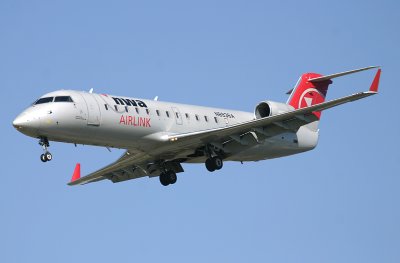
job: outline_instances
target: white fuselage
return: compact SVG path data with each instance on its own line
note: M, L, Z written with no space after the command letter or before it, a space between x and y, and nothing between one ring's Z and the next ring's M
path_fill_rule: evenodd
M52 141L120 148L128 150L133 153L138 152L144 152L156 159L170 159L185 158L193 153L193 149L183 149L179 152L168 153L169 142L166 138L170 135L200 131L227 126L255 119L255 114L246 112L173 103L116 96L75 91L71 90L62 90L46 94L41 98L63 96L68 96L72 97L72 102L54 101L30 106L15 119L14 124L24 134L37 138L45 137ZM239 138L233 138L222 145L227 155L226 160L239 161L254 161L290 155L313 149L316 145L318 140L318 131L315 124L302 126L297 132L289 131L267 139L259 139L255 134L249 133ZM204 162L205 157L199 156L187 160L187 162Z

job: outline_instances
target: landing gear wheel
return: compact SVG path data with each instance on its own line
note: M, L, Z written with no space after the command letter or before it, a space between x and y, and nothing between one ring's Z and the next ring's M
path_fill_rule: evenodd
M208 171L210 172L214 172L216 169L213 162L211 158L208 158L205 163L205 165Z
M160 183L164 186L168 186L170 184L168 180L168 178L166 174L167 173L161 173L159 177Z
M171 184L175 184L177 180L177 177L175 172L173 171L169 171L161 173L159 177L160 181L160 182L163 186L167 186Z
M212 158L211 159L214 166L215 170L220 170L223 166L223 162L221 158L217 156L216 156Z
M216 156L215 157L209 158L206 160L205 164L208 171L212 172L216 170L220 170L223 166L223 161L220 157Z
M175 184L177 180L177 176L175 172L173 171L169 171L168 173L167 171L167 175L169 182L169 184Z
M47 161L51 161L52 159L52 154L50 152L46 152L48 153L45 153L45 156Z
M41 154L40 158L42 162L47 162L47 159L45 154Z

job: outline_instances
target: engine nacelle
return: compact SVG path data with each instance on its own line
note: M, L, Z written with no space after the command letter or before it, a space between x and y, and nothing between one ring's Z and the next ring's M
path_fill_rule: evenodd
M258 104L255 109L255 116L257 119L276 115L280 114L295 110L293 109L295 108L290 105L283 103L268 101L263 101Z

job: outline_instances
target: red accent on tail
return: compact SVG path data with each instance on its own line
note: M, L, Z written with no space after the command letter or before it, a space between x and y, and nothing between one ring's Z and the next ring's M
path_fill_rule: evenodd
M293 90L288 102L288 104L292 106L296 109L307 107L324 102L327 93L328 87L332 82L331 80L327 80L316 82L309 82L308 80L315 78L321 77L322 75L315 73L304 73L301 77L297 85ZM314 115L320 118L322 112L314 112Z
M378 70L370 87L370 91L374 92L378 92L379 81L380 79L381 69L378 69Z
M71 182L75 181L79 179L80 179L80 163L77 163L75 168L74 171L73 176L72 174Z

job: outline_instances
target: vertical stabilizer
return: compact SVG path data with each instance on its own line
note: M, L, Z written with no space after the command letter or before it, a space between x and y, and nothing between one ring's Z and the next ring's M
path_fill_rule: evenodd
M322 77L322 75L315 73L304 73L300 78L296 86L292 91L287 103L292 106L296 109L307 107L324 102L328 91L328 87L332 82L330 79L319 81L318 82L310 81L311 80ZM322 112L314 112L314 115L320 118Z

